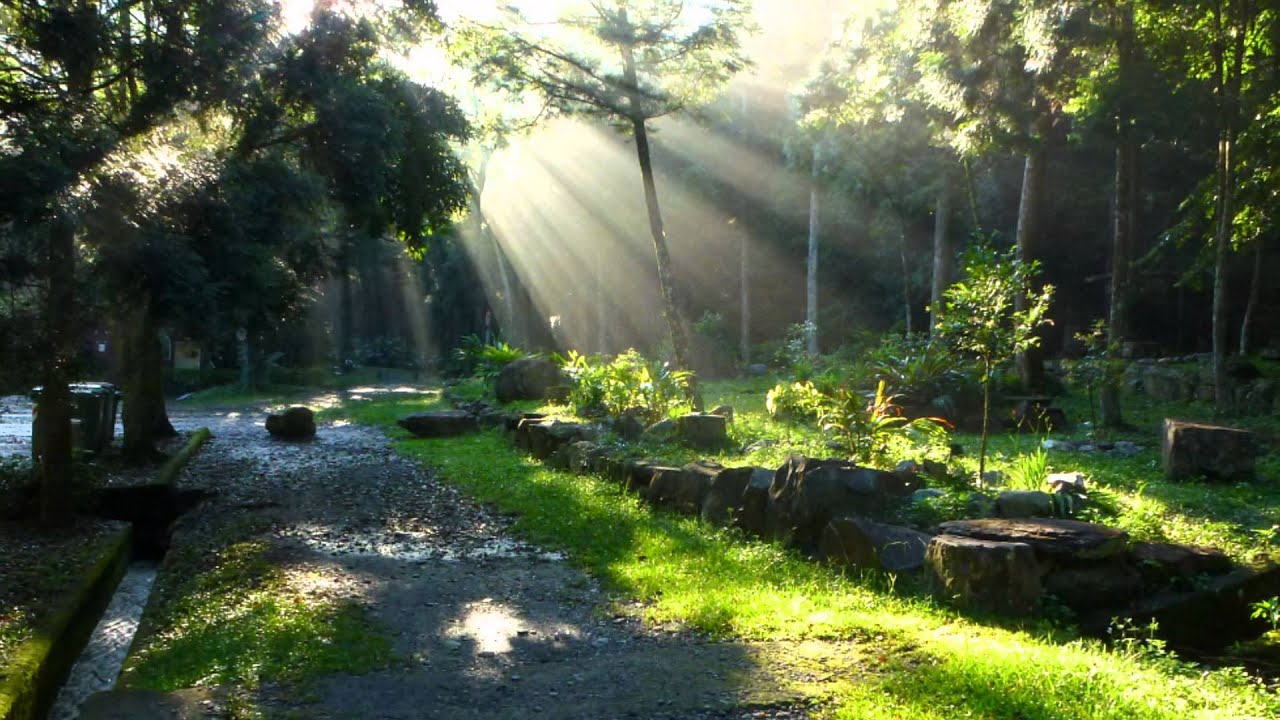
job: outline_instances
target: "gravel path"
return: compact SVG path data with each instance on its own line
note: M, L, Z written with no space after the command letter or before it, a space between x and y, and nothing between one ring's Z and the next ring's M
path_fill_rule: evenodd
M807 703L784 660L801 647L784 644L712 643L669 628L645 627L630 613L614 618L602 588L559 554L523 542L510 532L511 519L473 502L423 468L396 455L380 432L355 425L324 425L312 443L286 443L269 439L257 412L177 413L172 419L180 431L209 426L214 438L184 472L179 485L213 491L213 497L184 519L173 541L179 545L203 523L224 522L229 514L267 513L272 521L272 541L285 568L332 597L356 598L391 632L394 649L403 662L377 673L325 677L302 699L270 685L259 690L256 702L269 715L315 718L610 718L797 719L809 717ZM169 694L118 692L96 695L84 709L84 718L219 717L224 715L216 690ZM856 655L856 649L842 644L806 643L807 667L823 654Z

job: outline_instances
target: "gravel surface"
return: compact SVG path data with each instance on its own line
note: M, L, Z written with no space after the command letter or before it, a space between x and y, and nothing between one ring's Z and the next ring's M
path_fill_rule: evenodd
M619 612L597 583L558 554L517 539L510 531L511 518L473 502L423 468L396 455L379 431L355 425L322 425L314 441L294 443L273 440L265 433L261 412L178 412L171 419L183 432L207 425L214 437L182 473L180 487L213 491L212 497L182 520L174 537L175 546L201 534L201 527L253 513L269 517L274 559L311 592L360 601L389 632L399 661L389 669L365 674L326 676L302 698L273 685L258 689L255 701L267 714L314 718L691 718L714 720L809 718L808 699L793 688L794 671L768 659L788 656L789 644L710 642L674 628L646 627L633 612ZM202 695L199 703L178 702L185 695L117 692L95 697L82 717L220 717L222 710L215 693ZM856 649L833 642L818 650L846 657ZM192 715L160 708L198 706Z

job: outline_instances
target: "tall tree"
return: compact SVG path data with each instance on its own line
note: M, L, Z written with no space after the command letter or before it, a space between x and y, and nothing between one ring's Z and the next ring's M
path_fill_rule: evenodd
M552 28L529 21L513 8L508 8L502 26L474 24L461 28L460 53L481 79L508 90L537 92L555 111L605 119L633 136L657 270L664 313L678 365L687 370L690 366L688 329L679 288L675 284L650 147L649 120L691 108L722 86L724 82L747 63L739 50L740 36L748 28L748 4L743 0L720 0L703 4L698 14L679 0L601 0L584 4L578 12L562 17ZM697 389L694 383L689 390L696 401Z
M6 38L0 49L0 141L8 150L0 155L0 226L13 221L45 241L45 317L44 388L38 430L44 437L42 472L42 515L47 523L65 522L68 506L65 491L70 484L70 414L67 369L74 335L75 299L73 295L77 220L70 192L118 146L161 122L179 103L208 101L234 86L264 37L268 6L255 0L182 0L170 3L101 5L85 0L15 0L0 13L0 33Z

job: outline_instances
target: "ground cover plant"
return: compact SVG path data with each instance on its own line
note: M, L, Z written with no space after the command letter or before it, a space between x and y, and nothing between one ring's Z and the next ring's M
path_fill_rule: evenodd
M292 583L283 568L288 565L263 538L261 521L239 522L231 521L189 540L169 555L120 681L124 688L164 690L225 685L248 691L265 682L282 683L300 693L308 681L328 672L361 672L387 666L392 660L390 643L383 632L372 624L355 602L329 599Z
M1070 629L1044 619L1020 623L962 616L937 604L905 578L876 573L845 573L807 561L778 545L747 540L739 534L649 508L604 479L559 473L514 450L497 431L448 440L410 440L392 424L406 413L436 406L437 400L378 399L350 405L340 411L359 421L385 427L397 439L397 450L438 469L444 478L505 511L518 514L517 528L538 542L564 551L615 590L616 611L641 612L649 622L674 624L725 639L799 638L856 639L872 658L855 672L829 678L822 687L835 717L1113 718L1270 717L1280 711L1276 696L1237 669L1210 670L1169 656L1157 643L1138 638L1114 650L1074 636ZM712 459L765 464L776 459L792 429L761 414L765 379L706 386L709 403L735 399L735 424L767 435L776 444L728 451Z

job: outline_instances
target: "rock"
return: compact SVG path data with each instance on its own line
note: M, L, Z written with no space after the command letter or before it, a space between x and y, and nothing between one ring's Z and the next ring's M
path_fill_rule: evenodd
M1229 558L1220 549L1198 546L1187 546L1165 543L1140 542L1134 544L1130 554L1145 578L1152 582L1163 583L1180 578L1184 579L1200 575L1222 574L1231 570L1232 564Z
M924 472L929 478L940 481L946 481L950 479L950 473L946 464L941 462L925 459L922 464Z
M769 492L774 512L773 536L789 540L801 548L811 548L816 544L823 529L832 518L844 516L878 517L905 500L918 486L888 472L862 467L838 460L822 460L793 456L775 473Z
M904 572L918 570L923 566L926 552L931 536L908 528L884 524L857 517L842 517L831 520L824 529L820 539L818 553L821 559L837 564L869 569L879 569L891 572Z
M1265 415L1271 413L1277 399L1280 395L1275 381L1265 378L1257 378L1240 388L1240 396L1237 405L1241 412L1248 415Z
M982 477L983 485L988 488L1003 485L1005 481L1005 475L1003 472L996 470L985 471Z
M766 538L770 528L776 524L770 491L776 472L763 468L753 468L750 480L743 492L741 513L737 518L735 524L749 534Z
M488 408L479 412L476 416L477 423L483 428L501 428L509 427L514 421L518 420L519 415L494 408Z
M754 377L759 377L767 374L768 370L767 365L759 363L753 364L747 366L748 374Z
M742 447L741 451L743 454L747 454L772 447L776 446L777 442L772 440L764 439L755 441Z
M510 363L502 368L495 383L495 395L498 401L505 403L520 400L542 400L550 398L554 389L563 384L564 378L560 367L553 362L538 358L521 358Z
M743 513L744 495L753 475L759 469L747 466L741 467L724 468L713 477L703 500L699 513L702 520L715 525L726 526L733 524L741 518ZM765 483L767 492L767 485L772 479L772 473L765 470L768 478Z
M677 429L675 421L670 419L665 419L651 425L645 429L642 435L642 439L646 441L659 442L667 442L671 440L675 437Z
M1124 612L1137 626L1143 627L1153 620L1158 623L1161 638L1173 646L1216 652L1234 642L1255 637L1267 628L1264 623L1250 618L1250 604L1280 595L1280 565L1270 565L1256 568L1244 567L1207 579L1190 592L1166 591L1142 598ZM1082 619L1081 626L1085 631L1100 634L1106 629L1114 612L1107 611Z
M525 420L521 422L518 432L525 432L528 437L528 451L537 459L546 460L566 446L580 440L597 440L598 433L595 427L578 423L568 423L553 419L544 419L536 421Z
M910 497L911 504L918 504L930 499L944 496L946 493L940 489L932 488L923 488L914 492Z
M641 439L646 429L643 423L636 414L629 412L625 412L621 415L616 417L611 420L611 425L613 432L619 436L623 441L633 442Z
M1123 456L1131 456L1142 452L1143 448L1135 443L1128 441L1117 441L1114 445L1112 453Z
M721 448L728 444L727 425L727 416L705 413L692 413L680 417L676 423L678 436L683 444L699 449L712 450Z
M1109 557L1123 553L1128 548L1128 533L1118 529L1074 520L1073 519L988 519L947 521L938 526L940 533L990 541L1025 544L1034 549L1037 555L1046 559L1087 560Z
M1104 561L1075 566L1055 568L1043 577L1042 584L1045 591L1052 594L1066 606L1079 613L1105 608L1124 608L1141 595L1143 588L1142 575L1122 557L1117 556Z
M897 464L892 472L899 475L908 476L914 476L923 473L923 467L918 463L913 460L903 460Z
M1053 517L1054 503L1053 498L1049 493L1038 491L1003 491L996 497L996 507L998 515L1003 518Z
M1253 433L1249 431L1182 421L1166 418L1163 430L1162 457L1166 478L1176 481L1203 477L1211 481L1248 482L1255 480L1255 460L1258 450Z
M995 500L986 494L978 492L971 493L966 500L966 512L969 516L982 518L995 516L997 512Z
M1028 614L1036 607L1041 591L1039 567L1033 549L1025 543L989 541L951 535L942 535L931 539L926 552L926 567L937 595L961 608L1017 615Z
M1251 381L1259 378L1263 375L1260 370L1247 358L1238 355L1225 358L1225 369L1228 376L1234 380L1241 381Z
M726 422L732 424L734 419L734 408L731 406L722 404L710 410L708 414L723 416L726 420Z
M627 468L625 484L626 489L647 498L653 481L656 476L663 472L678 473L681 469L673 467L664 466L657 463L645 461L633 461Z
M299 406L289 408L282 413L268 415L265 424L265 428L272 436L287 440L300 440L314 437L316 433L316 426L313 412L308 408Z
M1086 486L1086 478L1082 473L1076 472L1071 473L1051 473L1047 476L1046 484L1050 492L1064 492L1072 494L1081 494L1085 492Z
M684 466L679 473L655 475L650 485L649 498L652 503L666 505L686 514L699 514L705 499L716 477L727 469L723 465L709 461L698 461Z
M1069 442L1061 440L1051 439L1047 438L1041 442L1041 447L1046 450L1060 450L1067 451L1074 450L1074 446Z
M461 410L448 410L416 413L397 420L397 424L419 438L451 437L474 431L478 428L476 418L469 413Z
M591 472L598 468L599 458L605 452L604 448L589 440L580 440L566 445L563 450L565 457L566 469L578 473Z

